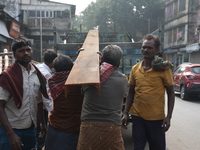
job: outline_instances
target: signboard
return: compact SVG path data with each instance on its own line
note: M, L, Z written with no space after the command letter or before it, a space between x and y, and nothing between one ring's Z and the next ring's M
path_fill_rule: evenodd
M196 44L191 44L186 46L186 50L188 53L196 51L199 51L200 47L199 48L199 43L194 43Z
M20 25L19 25L13 21L11 22L10 31L9 33L10 35L11 36L15 38L18 38L20 34Z

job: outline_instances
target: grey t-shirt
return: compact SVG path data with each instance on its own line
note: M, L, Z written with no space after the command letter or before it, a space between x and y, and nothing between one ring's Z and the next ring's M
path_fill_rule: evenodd
M81 121L88 122L101 122L114 124L121 125L122 105L125 93L127 87L128 81L127 77L123 74L115 70L110 76L101 86L100 91L100 96L98 93L98 89L92 85L84 85L83 88L84 98L81 117Z

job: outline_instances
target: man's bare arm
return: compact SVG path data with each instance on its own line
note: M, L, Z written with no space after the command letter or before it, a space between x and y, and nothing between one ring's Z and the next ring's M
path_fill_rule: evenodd
M37 114L39 118L40 122L40 126L41 132L39 133L39 137L42 137L46 135L46 126L44 118L43 107L43 102L39 102L41 103L38 103L38 113Z
M125 110L124 110L122 118L122 127L126 129L128 124L128 117L129 117L128 113L132 105L134 100L135 90L134 91L135 87L134 85L130 85L128 93L126 100Z
M163 124L162 126L164 127L163 132L169 131L168 130L170 126L171 119L173 111L175 99L174 88L173 90L173 85L171 86L167 86L165 87L166 89L168 100L167 104L168 102L167 108L168 106L167 115L165 119L164 118Z
M13 131L11 126L8 120L5 110L6 101L2 100L0 100L0 121L1 125L6 133L7 137L8 136L10 144L13 150L21 150L21 144L22 146L21 140L17 134L16 135L14 131Z

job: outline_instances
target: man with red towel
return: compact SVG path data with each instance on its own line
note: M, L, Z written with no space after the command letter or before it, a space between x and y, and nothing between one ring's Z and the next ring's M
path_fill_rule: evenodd
M0 149L4 150L30 150L35 148L36 144L36 134L37 116L37 112L40 119L41 132L40 136L44 136L46 132L46 127L44 123L43 110L42 95L48 99L48 96L46 90L46 80L38 69L31 62L32 57L32 53L31 44L29 40L22 36L16 39L15 39L12 45L12 50L16 61L2 72L0 76L0 138Z

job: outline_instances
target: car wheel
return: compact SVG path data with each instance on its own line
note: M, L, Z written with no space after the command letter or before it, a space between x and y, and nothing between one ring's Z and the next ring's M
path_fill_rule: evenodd
M182 86L181 87L180 95L181 99L186 100L188 99L188 94L185 89L184 85Z

